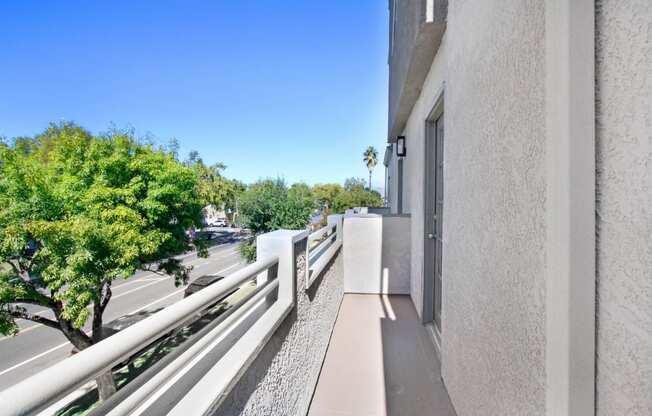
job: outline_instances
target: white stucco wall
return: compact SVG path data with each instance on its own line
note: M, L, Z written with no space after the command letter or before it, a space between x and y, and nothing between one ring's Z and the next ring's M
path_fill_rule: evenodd
M305 240L297 248L297 304L238 382L215 415L221 416L252 415L299 416L306 415L324 358L343 295L342 250L338 253L308 291L304 291L305 283Z
M597 4L596 29L596 81L597 213L597 359L596 414L602 416L629 415L633 416L652 415L652 3L648 0L599 0Z
M353 214L344 216L343 234L344 293L389 294L398 294L405 295L410 293L410 217L406 215Z
M411 236L410 227L411 219L409 215L384 215L382 218L382 254L381 271L382 293L408 295L410 294L410 267L411 245Z
M425 121L445 80L445 162L444 283L442 373L458 415L537 415L545 412L545 192L545 56L544 33L545 4L544 0L475 2L450 0L446 34L403 133L407 138L408 154L404 167L404 212L412 213L411 295L420 314L423 296L423 177ZM596 411L598 415L652 415L652 183L652 3L647 0L599 0L596 5L596 55L597 303Z
M499 0L474 1L450 0L446 44L448 66L445 97L445 134L444 167L445 183L444 226L442 374L458 415L542 415L545 411L545 194L545 62L544 49L545 0L511 1Z
M422 317L423 304L424 242L424 186L425 140L425 121L432 109L443 87L447 69L446 64L446 34L442 42L424 83L421 93L412 110L403 133L406 137L407 155L404 159L403 212L411 214L411 253L410 276L411 296L420 317Z

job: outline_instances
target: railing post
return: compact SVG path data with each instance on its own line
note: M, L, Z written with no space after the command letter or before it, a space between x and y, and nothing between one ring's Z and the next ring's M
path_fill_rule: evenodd
M335 214L331 215L328 215L327 219L327 223L329 226L334 224L336 227L335 231L337 234L337 241L342 241L343 223L343 215L341 214Z
M277 277L279 280L278 301L290 301L294 306L296 303L296 263L294 245L299 241L308 237L308 231L284 230L278 230L269 233L263 234L257 237L256 243L257 249L257 258L260 259L271 256L277 256L279 260L278 262ZM260 283L266 281L268 277L264 272L256 279Z

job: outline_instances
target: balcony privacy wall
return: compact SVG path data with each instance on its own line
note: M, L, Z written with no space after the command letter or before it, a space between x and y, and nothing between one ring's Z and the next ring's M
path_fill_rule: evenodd
M613 415L652 415L652 3L648 0L600 0L596 6L596 77L597 219L597 359L596 414L600 416Z
M243 375L215 414L220 416L243 415L273 415L277 416L306 415L314 391L343 295L343 272L341 248L310 288L305 292L305 239L296 244L297 302L295 307Z

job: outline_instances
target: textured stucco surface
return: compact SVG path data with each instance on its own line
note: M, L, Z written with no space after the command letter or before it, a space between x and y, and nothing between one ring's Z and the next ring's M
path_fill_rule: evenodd
M545 410L545 158L545 63L544 50L545 0L508 1L502 0L468 1L449 1L447 41L448 77L446 82L444 171L445 179L444 226L442 374L458 415L543 415Z
M406 296L345 294L308 416L456 416L440 377L439 362L429 331L419 322L411 300Z
M598 416L652 415L652 3L648 0L599 0L596 6L596 67L597 227L597 370L596 403Z
M423 20L423 4L426 0L390 0L389 4L390 12L390 20L389 24L390 32L390 44L388 60L391 68L389 83L389 114L390 126L395 118L396 120L402 93L404 89L412 55L418 32Z
M344 286L345 293L389 294L410 294L410 217L405 215L353 214L344 216L343 248Z
M409 215L393 216L386 215L382 217L382 262L381 267L382 279L382 293L410 295L410 257L411 253L410 228L411 219Z
M424 185L425 121L443 88L446 75L446 34L442 42L430 68L419 97L415 104L409 117L403 134L406 136L407 155L404 159L404 167L403 212L411 214L410 294L418 314L422 318L423 305L424 257Z
M308 291L304 291L305 283L305 239L297 245L297 303L295 307L233 389L216 415L234 416L239 415L250 415L301 416L307 413L343 295L343 274L341 249Z
M446 0L389 0L390 12L390 45L388 61L390 68L389 81L388 136L396 136L403 127L414 103L418 98L422 84L434 55L434 48L428 47L439 42L444 29L446 10ZM426 10L428 2L433 3L432 16L427 16Z

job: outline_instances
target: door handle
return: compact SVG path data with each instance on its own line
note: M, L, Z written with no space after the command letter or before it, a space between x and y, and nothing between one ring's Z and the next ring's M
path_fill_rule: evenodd
M430 233L427 235L428 239L435 239L435 235L431 233Z

